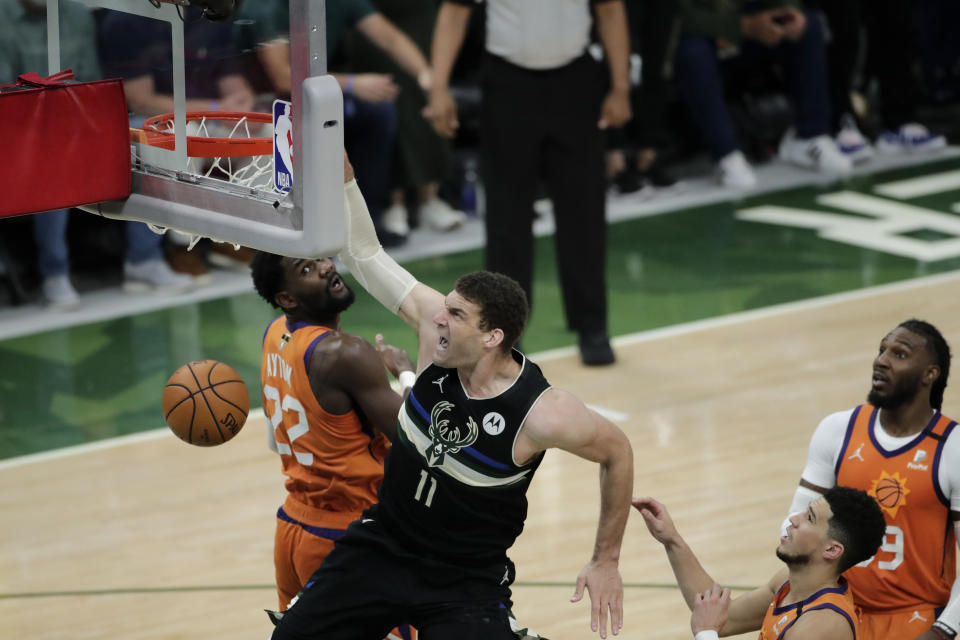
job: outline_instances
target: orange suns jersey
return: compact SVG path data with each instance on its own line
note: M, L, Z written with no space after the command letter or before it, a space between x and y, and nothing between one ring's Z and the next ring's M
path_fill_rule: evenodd
M307 507L289 515L298 519L304 518L314 523L343 528L364 509L374 503L383 477L383 465L389 443L382 434L376 434L363 424L355 411L340 415L330 414L321 407L314 394L308 376L309 363L315 348L332 330L326 327L303 323L290 324L284 315L270 323L264 336L261 381L264 411L268 420L268 438L274 441L281 457L288 493L287 505ZM336 512L353 514L353 517L336 517ZM299 504L290 505L291 499Z
M800 616L811 611L829 609L845 617L852 629L854 640L858 637L858 616L848 582L842 576L838 587L821 589L805 600L784 606L780 604L789 593L790 585L789 580L781 586L766 612L760 631L759 640L781 640Z
M943 445L957 423L937 412L932 418L926 428L907 444L894 451L884 450L875 438L878 409L865 403L855 409L851 416L836 465L837 484L865 490L878 501L885 516L887 527L883 545L874 557L848 570L845 574L850 582L856 602L865 612L902 610L923 605L943 606L948 602L956 571L955 534L950 518L950 504L939 483L939 470Z

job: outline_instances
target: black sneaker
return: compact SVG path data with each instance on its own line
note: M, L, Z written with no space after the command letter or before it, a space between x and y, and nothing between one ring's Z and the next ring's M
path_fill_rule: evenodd
M613 364L615 361L615 355L610 344L608 337L605 331L600 330L598 331L581 331L579 334L579 347L582 361L584 365L591 366L601 366Z
M611 181L613 185L620 194L626 194L635 192L640 190L644 185L641 175L636 170L628 168L616 174Z
M646 171L640 171L638 174L641 181L658 188L665 188L673 186L678 181L665 171L659 159L656 159Z

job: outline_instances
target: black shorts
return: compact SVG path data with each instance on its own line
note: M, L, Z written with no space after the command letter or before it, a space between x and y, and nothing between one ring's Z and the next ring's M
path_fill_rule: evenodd
M284 614L274 631L272 640L382 640L391 629L402 624L413 624L422 640L436 640L449 638L487 640L513 640L506 612L511 605L509 586L515 578L514 567L508 559L483 566L466 566L418 556L399 544L376 520L370 520L365 513L364 518L353 523L305 586L298 599Z

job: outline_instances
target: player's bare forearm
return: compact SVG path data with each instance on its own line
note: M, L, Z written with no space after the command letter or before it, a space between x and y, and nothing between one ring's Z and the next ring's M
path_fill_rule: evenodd
M688 608L692 609L697 594L710 590L717 583L704 569L696 556L683 538L678 535L674 540L665 545L668 559Z
M630 442L618 428L612 427L615 431L611 438L612 449L608 458L600 466L601 509L596 541L593 556L594 560L609 560L618 561L624 532L630 508L631 495L633 484L633 456Z

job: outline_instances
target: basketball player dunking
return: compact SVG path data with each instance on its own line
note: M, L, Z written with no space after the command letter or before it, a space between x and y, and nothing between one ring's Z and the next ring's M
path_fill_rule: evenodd
M908 319L883 338L873 365L873 376L867 404L825 417L813 435L805 468L790 513L803 511L810 502L836 483L868 491L882 507L887 524L885 541L877 555L847 572L857 605L863 609L862 636L865 640L952 640L960 626L960 587L955 568L957 538L960 533L960 435L956 435L955 422L940 413L950 365L950 349L941 335L930 323Z
M526 490L547 448L561 448L601 465L600 519L592 555L577 579L574 602L588 589L591 600L591 628L606 638L608 617L614 634L622 623L622 583L617 564L633 486L632 450L628 439L616 426L589 409L572 394L550 387L537 366L513 348L525 327L527 304L523 290L512 279L485 271L463 275L447 296L422 284L388 256L379 245L364 201L346 160L347 245L339 256L366 290L418 332L418 376L399 413L396 439L388 454L378 502L351 525L275 629L274 639L309 638L375 640L400 621L414 624L423 639L509 640L512 636L507 613L515 570L506 553L522 529L526 514Z

